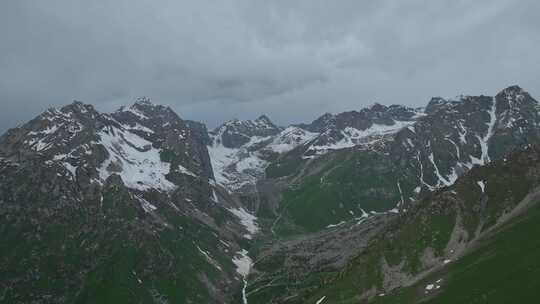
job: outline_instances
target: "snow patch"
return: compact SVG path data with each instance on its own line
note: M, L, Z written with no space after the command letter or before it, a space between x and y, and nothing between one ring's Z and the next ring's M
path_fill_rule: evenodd
M135 196L137 199L141 204L141 206L145 212L149 213L154 211L157 210L157 207L149 202L145 199L139 196Z
M240 223L244 226L249 233L243 236L248 239L252 239L252 236L258 232L259 228L256 221L257 221L257 217L256 217L248 212L244 209L240 207L238 208L232 208L228 209L228 210L240 219Z
M288 127L277 135L273 141L265 148L278 153L284 153L292 150L297 147L306 143L316 138L320 133L313 133L297 127Z
M485 186L486 186L484 181L477 181L478 186L481 188L482 193L485 193Z
M98 133L101 139L99 143L106 149L109 155L108 159L103 162L98 170L100 178L104 181L114 173L119 174L126 187L143 191L151 188L155 188L167 191L173 190L176 186L165 178L170 170L170 164L161 161L159 150L152 147L152 143L130 132L126 132L117 128L110 128L107 130L103 130ZM181 167L180 171L183 173L196 176L185 168Z
M343 138L337 142L324 145L313 145L308 149L317 153L315 154L324 154L328 151L349 148L360 145L369 145L378 141L382 138L388 135L394 134L402 129L413 125L415 121L394 121L394 125L388 125L374 124L370 127L364 130L359 130L355 128L349 127L344 128L341 132Z
M478 158L471 156L470 157L472 164L484 165L490 162L490 159L488 151L488 142L492 136L494 127L497 119L496 116L496 101L493 96L493 103L488 113L490 116L490 121L487 123L488 129L484 137L476 136L480 144L481 148L481 156L482 157Z
M248 251L244 249L240 250L242 251L237 252L235 256L233 257L232 262L235 264L237 273L243 277L247 277L249 274L251 267L253 263L251 258L248 255Z

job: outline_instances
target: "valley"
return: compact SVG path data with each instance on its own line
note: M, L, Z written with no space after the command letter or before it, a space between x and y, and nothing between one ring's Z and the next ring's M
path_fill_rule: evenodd
M523 241L522 231L536 231L540 178L540 119L538 102L519 86L511 86L492 96L464 96L454 99L433 98L422 108L376 104L360 110L320 116L312 122L280 127L263 115L252 121L231 120L209 131L203 123L182 119L169 107L158 105L144 97L111 113L100 113L92 106L78 101L59 109L51 109L0 136L0 269L1 303L406 303L507 302L505 290L517 297L518 287L537 273L536 243ZM530 300L536 286L531 282L519 296ZM523 262L514 269L511 262L524 250ZM496 267L500 276L491 275Z

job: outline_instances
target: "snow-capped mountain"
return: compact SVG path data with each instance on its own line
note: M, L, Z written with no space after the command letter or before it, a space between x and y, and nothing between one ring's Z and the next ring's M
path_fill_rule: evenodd
M100 303L99 295L105 293L120 297L127 302L156 302L233 303L242 299L242 284L247 299L258 292L249 287L248 277L254 261L267 261L265 257L250 257L247 250L259 235L270 238L309 236L305 239L277 244L270 257L294 248L294 255L314 260L314 265L327 265L316 259L334 257L342 266L365 246L366 235L374 236L385 229L387 217L401 217L408 210L428 215L415 209L421 198L439 193L442 188L451 187L469 172L498 160L504 160L513 150L522 150L540 141L539 103L520 87L512 86L493 96L464 96L454 99L434 98L422 109L376 104L361 110L323 115L310 123L279 127L264 115L254 120L232 120L209 132L204 124L182 119L169 107L154 104L147 98L137 99L134 104L110 113L100 113L90 105L76 102L58 109L50 109L29 122L11 130L0 137L0 231L5 231L0 249L10 260L0 260L0 265L20 265L24 271L0 272L0 282L9 291L2 296L14 303L47 302L47 296L64 297L65 302ZM483 193L491 191L490 180L474 179L473 186ZM271 270L291 274L298 265L294 261ZM338 234L350 241L338 246L334 241ZM302 269L308 276L318 266ZM458 210L465 217L469 211ZM49 286L62 286L60 291ZM30 295L26 290L39 290Z
M495 104L491 96L462 96L457 99L432 98L425 108L414 109L398 105L387 106L376 104L364 109L336 114L326 113L309 124L294 125L284 129L277 128L265 115L253 121L230 121L212 131L209 135L211 139L208 147L216 180L232 191L251 189L257 181L264 178L268 167L274 172L295 163L301 164L306 160L317 158L333 151L348 149L385 152L395 161L407 163L418 176L419 184L412 188L418 193L421 189L432 190L441 186L452 184L458 176L473 166L487 163L491 157L498 157L521 143L528 142L527 138L537 136L537 118L536 101L520 88L514 85L497 94ZM508 142L500 147L493 147L488 153L490 145L497 146L506 138Z
M310 141L318 135L298 127L290 127L283 129L275 126L268 117L262 116L257 119L244 121L234 120L227 122L210 133L210 142L208 149L217 182L225 186L232 191L254 191L253 186L265 176L264 172L269 163L279 154L287 152Z
M225 123L213 131L214 142L218 143L227 148L239 148L244 145L247 144L255 138L262 140L266 139L279 133L281 129L272 123L268 117L263 115L254 120L241 120L235 119Z
M156 187L164 190L174 188L172 183L164 176L169 175L169 179L181 179L185 176L212 178L211 164L208 158L205 145L194 135L192 129L169 108L151 104L149 100L144 98L136 101L134 105L119 110L111 114L100 114L92 106L77 102L60 109L51 109L19 128L10 130L2 139L1 147L3 154L20 160L34 156L54 162L58 162L70 170L74 178L80 175L102 184L111 174L118 174L130 188L142 190Z
M337 132L331 115L326 115L315 122L325 121L330 132L324 131L315 139L302 147L282 155L267 167L266 172L269 177L292 180L294 186L280 204L288 209L274 227L276 231L314 232L339 223L356 218L365 212L384 212L390 210L398 212L427 193L452 185L462 175L476 166L483 166L494 160L503 158L512 151L522 149L528 145L540 141L540 117L538 113L538 102L518 86L513 86L505 89L494 96L462 96L457 99L434 98L427 104L425 111L409 110L406 117L392 118L393 125L373 122L361 126L367 129L346 133L351 124L342 124L343 129ZM337 140L331 141L320 150L316 150L318 141L331 132L337 134L332 138L347 138L346 145ZM349 140L348 134L354 134L355 141ZM323 152L310 154L313 150Z
M396 139L389 151L399 163L407 161L411 164L415 164L420 180L418 187L430 189L450 185L456 180L457 176L470 169L475 165L484 165L494 159L499 159L513 150L522 148L540 138L540 117L538 113L538 102L519 87L515 86L503 90L494 97L482 96L464 96L457 100L447 100L439 98L433 98L426 107L426 115L409 128L403 130L396 135Z
M310 145L304 153L304 158L311 158L315 156L327 153L328 151L361 146L368 148L376 144L402 129L413 124L417 119L423 115L422 111L397 105L393 105L388 107L380 104L375 104L370 107L357 111L344 112L336 115L326 114L317 119L308 125L302 125L308 130L313 130L321 133Z
M23 265L18 272L0 273L1 285L9 291L2 296L10 303L49 302L46 297L53 297L56 302L86 301L98 304L103 290L126 302L151 301L218 303L230 302L234 291L217 286L239 286L246 267L245 244L258 230L257 219L245 209L237 197L231 195L215 182L207 148L208 140L206 128L202 124L183 120L168 107L152 104L148 98L140 98L132 105L110 114L99 113L91 105L75 102L59 109L50 109L24 125L10 130L0 138L0 229L13 232L3 235L2 260L10 256L10 265ZM54 289L42 284L42 279L59 288ZM179 295L171 290L189 290ZM113 270L115 281L107 283L111 276ZM170 287L159 286L164 280ZM40 265L52 265L46 270ZM35 290L33 295L24 290ZM90 278L97 281L89 285ZM129 289L134 293L123 293Z

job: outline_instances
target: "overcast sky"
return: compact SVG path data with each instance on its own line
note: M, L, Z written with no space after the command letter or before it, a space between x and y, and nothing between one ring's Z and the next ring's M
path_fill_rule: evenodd
M47 108L69 103L74 99L94 104L102 111L111 111L139 96L149 96L157 103L171 105L183 118L200 120L212 127L222 121L234 118L254 118L264 113L280 124L311 120L323 113L359 109L374 102L424 106L432 95L450 97L462 94L493 94L511 84L519 84L538 99L540 94L540 0L377 0L371 1L349 0L192 0L114 0L46 0L8 0L0 2L0 131L31 118Z

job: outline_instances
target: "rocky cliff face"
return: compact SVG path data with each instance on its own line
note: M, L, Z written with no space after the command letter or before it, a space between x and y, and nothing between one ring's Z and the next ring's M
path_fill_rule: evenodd
M236 295L229 286L239 286L247 258L239 244L246 242L257 229L254 219L242 206L237 199L215 183L206 145L209 139L203 125L183 120L169 108L153 104L144 97L131 106L109 114L98 113L92 106L77 102L59 109L51 109L24 125L9 131L0 138L0 230L3 236L0 248L0 264L3 270L0 277L3 292L1 301L12 303L94 303L99 302L222 303L231 301Z
M330 227L322 232L290 240L285 240L263 248L259 253L248 292L250 303L315 303L320 300L329 303L392 303L396 302L417 303L429 300L433 303L438 303L437 296L443 296L464 299L490 299L500 303L491 293L500 293L497 289L512 284L520 285L520 290L529 297L536 293L535 288L523 287L529 281L528 276L538 264L536 257L516 264L523 253L519 249L504 247L510 243L516 245L513 239L517 235L506 233L509 228L522 229L523 216L532 213L536 214L532 220L537 222L540 198L540 170L540 147L528 146L523 149L484 166L476 166L456 180L453 185L430 193L401 212L365 213L355 219ZM504 274L516 273L514 267L520 267L520 273L509 280L502 279L490 280L485 261L493 260L495 255ZM491 282L489 286L478 284L471 290L459 285L452 276L456 276L473 284L471 277ZM288 286L285 291L280 286Z
M230 303L242 301L242 285L250 303L314 303L326 296L329 303L337 299L366 299L411 283L446 260L456 259L517 206L537 186L536 166L526 167L526 161L537 162L538 149L529 147L540 140L539 103L520 87L512 86L493 96L463 96L453 100L434 97L423 109L376 104L363 110L324 115L310 123L278 128L266 115L249 121L232 120L209 132L203 124L183 119L168 107L156 105L145 97L111 114L97 112L91 105L76 102L59 109L51 109L0 137L0 269L1 303L94 303L98 302L199 303ZM255 261L255 275L248 277L252 261L247 252L250 248ZM273 281L287 287L274 289Z
M216 180L232 191L244 193L252 193L256 192L255 186L258 181L265 178L265 169L276 157L306 143L314 138L317 134L298 127L292 126L284 129L277 127L266 116L262 116L257 119L244 121L234 120L227 122L210 133L210 143L208 147Z
M359 111L344 112L336 115L326 114L317 119L308 125L302 125L308 130L313 130L321 134L307 148L303 156L310 157L326 153L329 151L342 149L356 146L369 145L374 141L388 134L391 134L404 127L413 123L422 112L406 107L395 105L389 107L378 104L374 104L370 108L366 108Z
M336 133L336 122L328 123L326 131L307 144L277 158L266 170L268 176L288 179L296 185L286 189L282 206L280 223L276 226L283 234L313 232L372 211L380 212L401 209L424 194L452 184L463 174L476 165L483 165L540 140L540 118L538 114L538 102L519 87L510 87L493 96L464 96L457 100L434 98L427 105L424 112L400 109L401 116L384 115L371 109L367 112L394 119L394 125L378 125L374 131L375 121L364 131L349 126L340 131L343 136L348 128L358 135L347 138L356 138L342 145L317 146L327 135ZM322 120L332 121L326 115L312 123L318 125ZM388 112L392 107L386 108L375 106Z

